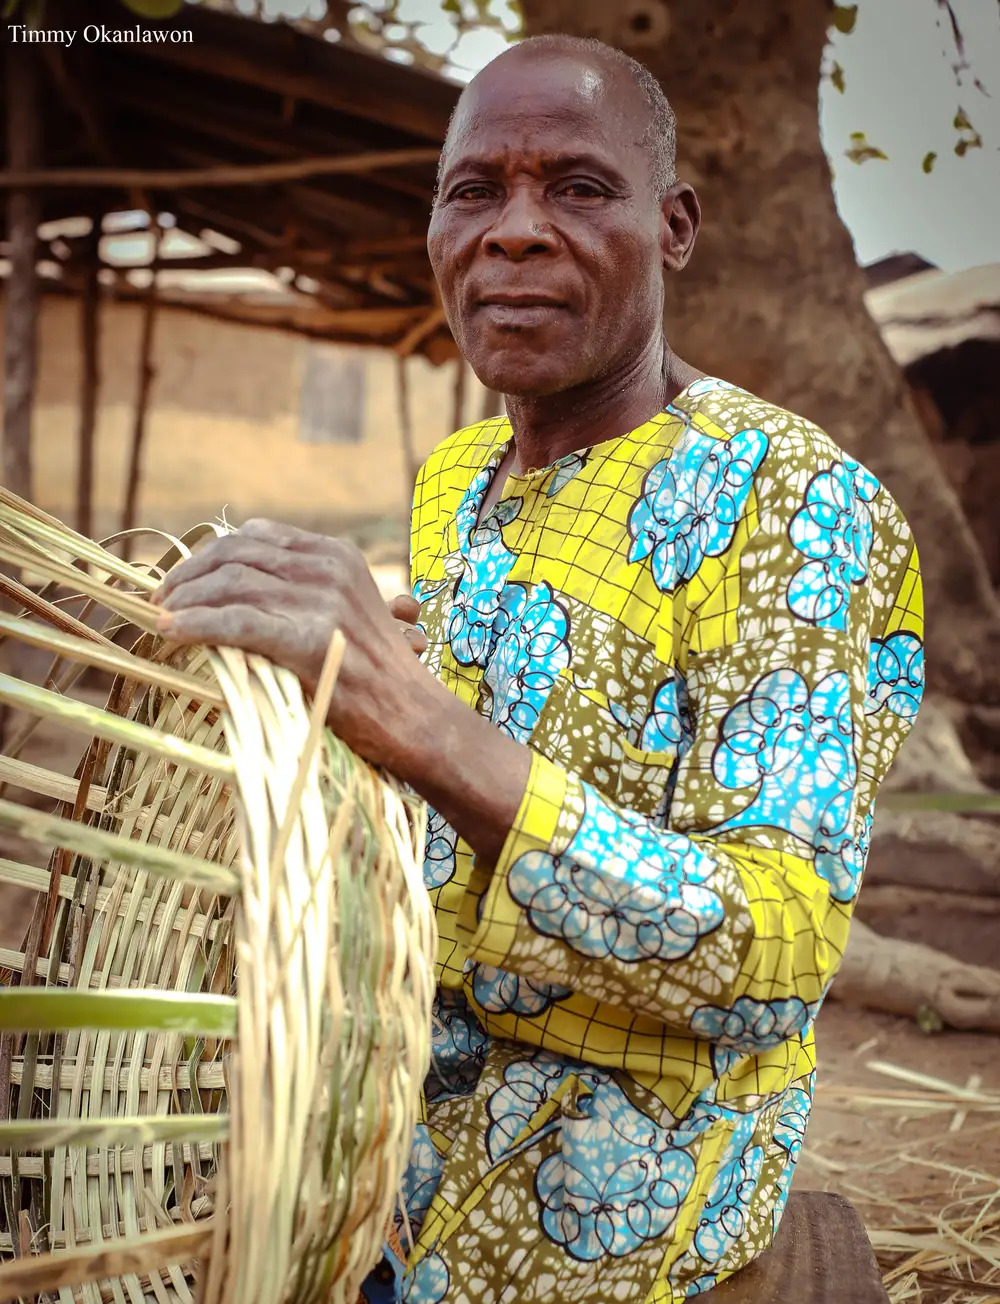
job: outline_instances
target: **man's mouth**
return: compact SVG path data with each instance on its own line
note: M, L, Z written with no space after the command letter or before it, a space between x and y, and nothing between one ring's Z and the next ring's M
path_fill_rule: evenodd
M544 294L523 293L498 293L485 296L476 305L496 327L511 329L526 329L544 324L566 309L566 303Z

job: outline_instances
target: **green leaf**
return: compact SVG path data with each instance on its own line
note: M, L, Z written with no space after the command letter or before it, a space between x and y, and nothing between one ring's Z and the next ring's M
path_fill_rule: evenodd
M872 159L887 160L888 156L880 149L870 144L867 140L864 132L853 132L850 137L851 145L849 149L845 151L846 156L853 162L860 164Z
M185 882L223 895L236 895L239 891L239 877L234 870L155 843L125 837L76 820L66 819L0 798L0 827L48 847L59 847L96 860L129 865L174 881Z
M237 1028L237 1000L228 996L172 991L116 990L112 989L86 990L20 986L0 988L0 1030L7 1032L42 1032L94 1030L178 1032L228 1038L235 1037Z
M981 148L983 143L981 134L976 130L963 108L959 107L952 124L961 134L954 147L954 151L960 158L965 156L969 149L976 148Z
M183 9L185 0L121 0L125 7L138 16L154 20L171 18Z
M162 757L175 763L193 768L224 781L232 781L235 776L235 768L231 758L202 746L151 727L102 710L97 707L17 679L0 672L0 700L24 711L58 721L67 728Z
M842 5L836 4L834 8L832 24L836 30L844 34L849 34L853 31L856 24L858 5Z
M922 169L925 174L930 174L934 166L937 156L936 152L930 150L924 157L922 163Z
M462 10L460 0L442 0L441 7L443 13L452 14L461 18Z
M0 1152L25 1149L51 1151L63 1146L81 1145L92 1146L130 1146L138 1149L158 1143L212 1143L225 1140L229 1132L229 1118L225 1115L180 1113L171 1115L96 1118L62 1117L42 1119L22 1119L0 1122Z
M842 94L845 92L845 77L843 69L839 62L835 62L830 73L830 79L835 88Z
M945 1026L944 1021L934 1008L924 1003L916 1010L916 1022L921 1031L926 1035L932 1035L942 1032Z

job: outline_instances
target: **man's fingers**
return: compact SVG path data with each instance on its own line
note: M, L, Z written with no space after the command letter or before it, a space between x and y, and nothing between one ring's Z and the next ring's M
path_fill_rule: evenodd
M419 619L420 611L420 603L409 594L402 594L392 599L388 604L390 612L394 618L411 625L416 624Z
M282 553L272 545L263 542L243 539L234 534L213 539L184 561L170 571L153 597L154 602L163 603L171 592L178 587L221 568L228 563L239 563L256 566L259 570L271 572L281 564Z
M294 583L332 582L337 563L331 553L295 552L266 541L235 534L212 541L188 559L170 571L153 598L155 603L170 605L171 594L208 574L226 571L233 576L233 567L247 568L264 576Z
M236 537L245 537L268 543L273 546L298 552L328 554L336 550L340 541L296 527L264 518L252 518L244 523L237 532Z
M183 645L200 645L232 647L270 657L278 643L282 624L279 618L248 604L237 604L223 607L209 606L190 606L176 612L165 611L157 621L161 633L172 642Z
M217 568L177 583L166 595L161 604L168 611L191 607L219 607L244 603L256 606L281 587L282 581L271 574L241 562L225 562Z
M418 656L423 654L427 649L428 643L425 632L418 627L399 621L401 631L413 650Z

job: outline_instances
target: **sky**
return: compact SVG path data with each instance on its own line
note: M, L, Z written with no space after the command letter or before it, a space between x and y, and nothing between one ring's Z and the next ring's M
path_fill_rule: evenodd
M842 95L827 81L820 87L821 126L835 174L835 190L841 214L853 235L859 262L869 262L895 251L913 251L949 272L1000 260L1000 4L995 0L953 0L953 7L962 28L971 69L958 88L951 64L956 54L949 28L937 0L859 0L857 23L851 35L837 35L831 53L844 69L845 90ZM952 124L959 104L983 137L983 146L959 158L953 151L958 134ZM889 159L854 164L843 155L853 131L864 131L869 142L887 153ZM925 174L920 164L930 150L938 154L931 174ZM991 94L988 98L971 84L977 75Z
M842 217L853 235L859 262L868 263L894 252L913 251L949 272L1000 260L1000 3L996 0L951 0L965 37L969 69L959 85L952 67L956 54L942 0L858 0L857 24L849 35L836 33L827 57L838 62L844 71L844 93L825 80L819 91L822 136L834 170L836 196ZM422 21L417 36L432 52L445 53L455 36L439 0L399 0L398 15L403 22ZM467 34L452 54L451 75L464 82L506 46L505 38L497 31L482 30ZM960 105L983 138L983 148L969 150L963 159L955 155L954 116ZM844 156L857 130L889 157L857 164ZM322 13L323 0L266 0L270 9L296 17ZM514 26L507 0L491 0L492 11ZM933 150L938 156L930 174L923 172L922 159ZM977 76L990 95L973 87Z

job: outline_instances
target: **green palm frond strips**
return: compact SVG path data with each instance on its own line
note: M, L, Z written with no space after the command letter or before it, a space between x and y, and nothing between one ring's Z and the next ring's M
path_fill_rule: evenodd
M0 1299L85 1304L314 1304L355 1304L359 1283L377 1260L415 1128L429 1048L436 929L421 875L424 811L402 786L358 760L324 725L343 641L335 636L315 700L308 704L295 677L261 659L227 650L175 650L162 643L149 599L163 573L215 526L172 540L160 566L134 565L0 489L0 588L16 610L0 617L0 654L18 641L54 658L40 685L0 673L0 699L11 711L0 768L1 908L9 885L38 893L34 917L21 951L0 950ZM72 777L21 758L37 722L68 732L80 764ZM105 708L75 690L88 665L115 676Z

